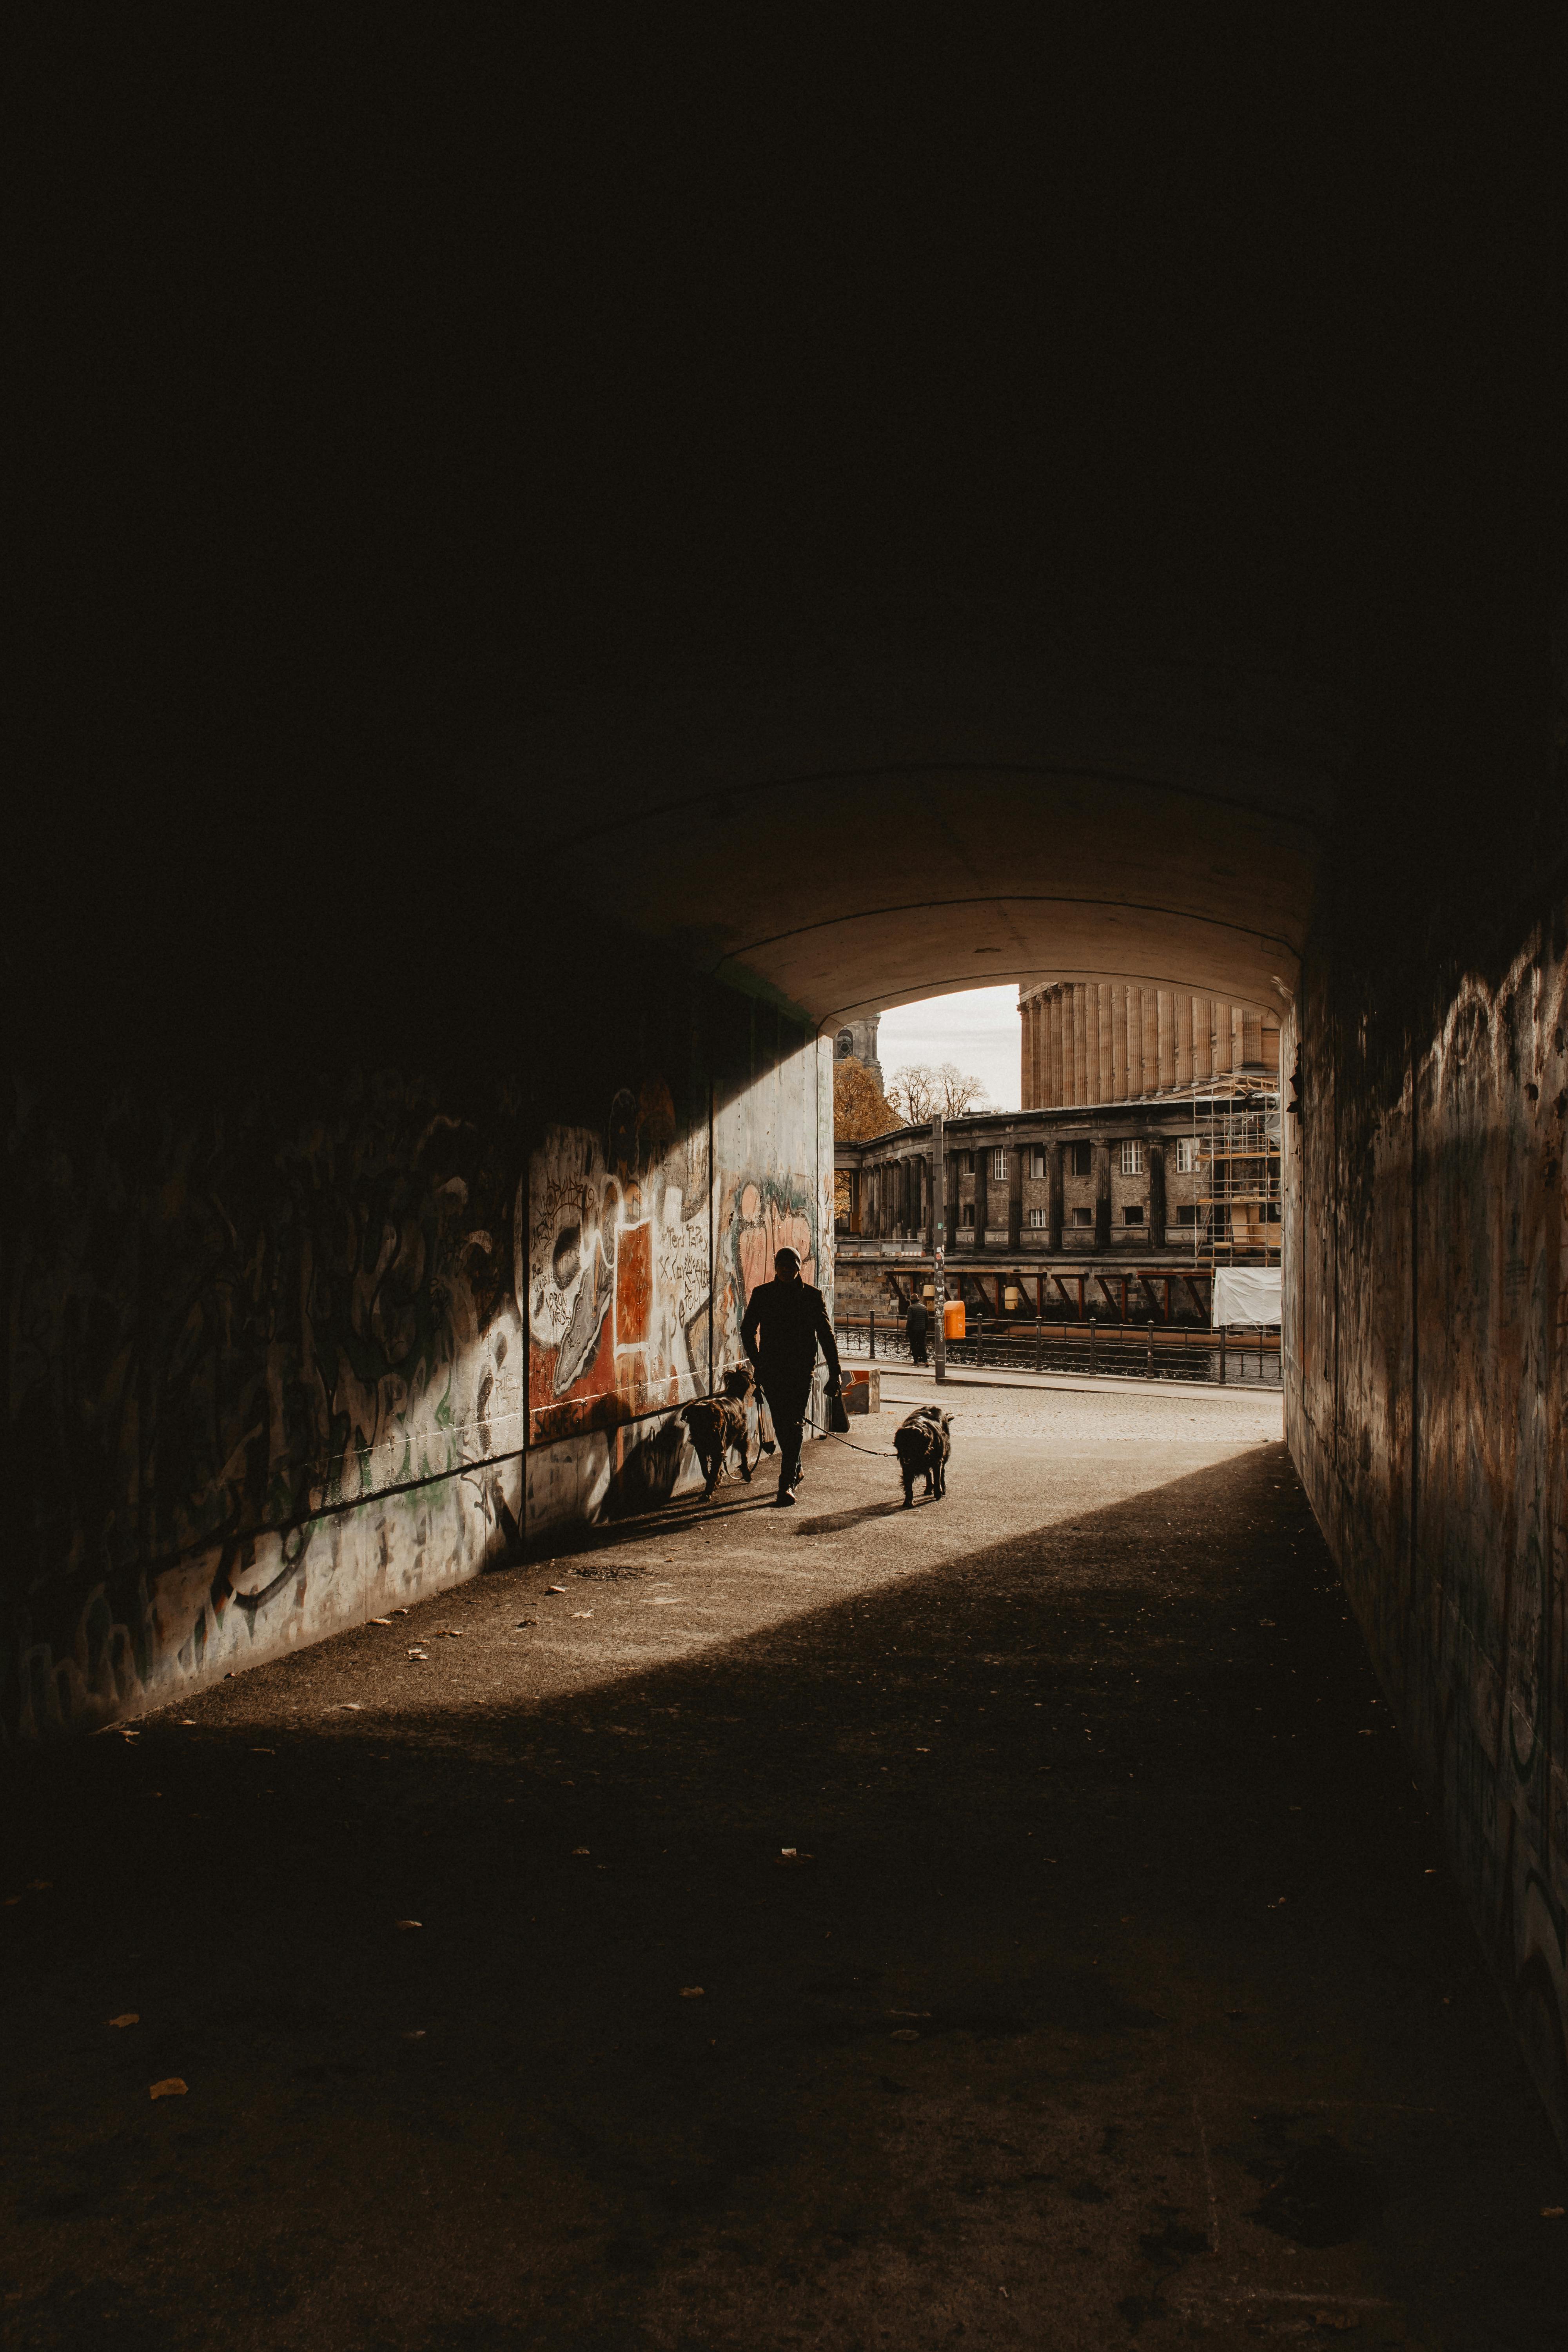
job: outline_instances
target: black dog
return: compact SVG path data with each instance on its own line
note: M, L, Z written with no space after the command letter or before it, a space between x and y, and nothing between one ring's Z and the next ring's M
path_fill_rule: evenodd
M746 1402L755 1383L752 1366L744 1363L724 1373L721 1394L692 1402L680 1409L679 1416L685 1423L705 1475L704 1501L710 1499L724 1471L727 1457L732 1450L739 1454L742 1476L748 1484L752 1479Z
M894 1446L900 1463L906 1507L912 1507L914 1480L923 1471L927 1496L941 1499L946 1492L946 1465L951 1454L950 1424L952 1416L934 1406L920 1408L907 1416L894 1433Z

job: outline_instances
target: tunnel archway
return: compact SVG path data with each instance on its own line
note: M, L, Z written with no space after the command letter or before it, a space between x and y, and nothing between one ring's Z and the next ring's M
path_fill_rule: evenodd
M177 184L189 124L128 109L174 197L166 231L81 175L82 257L46 274L68 355L33 428L35 700L1 935L13 1084L2 1262L9 1368L0 1719L8 1740L93 1727L468 1574L542 1529L667 1494L682 1471L673 1411L721 1362L737 1306L781 1238L828 1273L827 1027L974 979L1180 984L1281 1013L1299 1106L1288 1168L1287 1412L1292 1451L1559 2113L1568 1864L1564 1390L1568 654L1562 600L1561 383L1539 317L1556 206L1456 139L1470 94L1430 96L1402 37L1360 78L1338 52L1298 77L1224 33L1225 71L1149 82L1038 60L1023 121L953 168L942 96L883 181L847 169L799 175L731 160L707 180L638 91L547 297L478 296L450 257L494 250L488 200L374 297L355 237L375 202L301 204L311 232L254 306L233 300L235 244L213 257L211 317L171 263L209 207ZM1354 136L1326 137L1311 109L1343 78L1364 106ZM562 106L563 184L604 134ZM637 186L636 234L599 209L603 187ZM794 108L782 154L824 118L816 89ZM269 149L247 210L271 216ZM630 121L658 124L639 171Z

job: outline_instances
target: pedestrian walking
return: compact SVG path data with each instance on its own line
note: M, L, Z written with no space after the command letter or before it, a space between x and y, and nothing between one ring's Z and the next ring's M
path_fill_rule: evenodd
M926 1346L929 1323L928 1311L922 1300L917 1296L911 1302L906 1317L906 1336L910 1346L911 1363L924 1367L927 1362Z
M836 1342L821 1292L804 1282L799 1255L786 1246L775 1254L773 1281L757 1286L747 1307L742 1326L742 1340L766 1398L782 1454L777 1504L794 1506L802 1474L804 1430L818 1347L827 1365L829 1394L837 1394L842 1384Z

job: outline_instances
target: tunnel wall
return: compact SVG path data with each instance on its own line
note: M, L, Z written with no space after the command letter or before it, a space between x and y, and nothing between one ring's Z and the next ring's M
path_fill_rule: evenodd
M673 1406L706 1388L710 1358L733 1358L745 1294L785 1237L818 1265L831 1177L831 1071L809 1026L764 1001L682 980L636 990L619 970L576 992L574 1016L467 1039L408 1041L401 1064L349 1055L304 1074L289 1050L236 1082L235 1055L158 1055L130 1076L49 1087L47 1069L13 1074L1 1283L6 1342L5 1528L0 1579L0 1743L98 1727L449 1585L515 1553L521 1533L601 1517L673 1492L696 1468Z
M1568 1681L1563 1671L1568 1559L1568 1465L1563 1439L1568 1316L1568 1202L1563 1181L1568 1107L1568 901L1560 896L1493 952L1445 953L1463 932L1429 908L1419 955L1400 925L1364 921L1365 908L1331 909L1307 961L1298 1015L1283 1043L1298 1108L1287 1117L1287 1434L1405 1739L1440 1813L1450 1859L1560 2136L1568 2146Z

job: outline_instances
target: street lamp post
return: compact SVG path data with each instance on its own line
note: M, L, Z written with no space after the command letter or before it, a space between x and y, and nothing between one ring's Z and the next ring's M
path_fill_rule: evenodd
M945 1382L945 1311L944 1264L945 1255L945 1160L942 1116L937 1112L932 1118L933 1255L934 1320L934 1381Z

